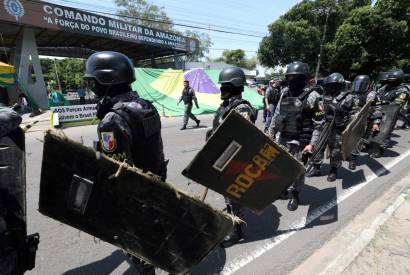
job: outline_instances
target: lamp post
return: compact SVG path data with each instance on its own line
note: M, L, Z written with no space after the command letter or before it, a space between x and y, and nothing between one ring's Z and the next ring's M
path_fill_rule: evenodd
M315 74L315 81L317 81L320 67L321 59L323 52L323 45L325 41L326 37L327 27L329 16L332 9L330 7L326 9L326 16L325 21L324 30L322 38L320 42L320 52L319 52L317 64Z

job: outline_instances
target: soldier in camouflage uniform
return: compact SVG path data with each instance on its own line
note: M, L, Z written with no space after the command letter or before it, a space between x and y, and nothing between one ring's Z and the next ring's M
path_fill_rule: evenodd
M278 105L269 128L269 134L273 140L278 135L277 142L287 147L292 154L299 160L305 160L305 156L312 154L322 131L324 121L323 117L324 111L321 104L321 97L319 93L309 87L308 78L308 67L305 63L299 62L293 62L287 66L286 76L289 86L282 89ZM299 205L299 195L305 180L305 174L292 185L288 191L290 197L287 208L291 211L295 211Z
M255 115L255 111L249 102L243 99L241 94L244 90L244 86L246 82L245 74L240 68L234 67L224 68L220 73L219 79L221 94L222 103L216 112L214 117L212 130L207 133L207 140L223 121L230 112L230 111L234 110L249 120L254 123L256 119ZM227 236L221 244L221 246L226 247L233 245L238 242L243 238L243 234L241 224L236 224L231 235ZM243 213L242 207L233 201L226 197L225 200L228 213L232 214L241 218Z
M189 86L189 82L188 80L184 80L184 88L181 96L177 104L178 106L181 101L183 101L185 106L183 120L183 125L180 130L185 130L189 119L190 118L195 121L197 125L195 126L199 127L200 121L200 120L195 117L196 116L192 114L193 101L198 109L199 109L199 107L195 93L195 92L192 87Z
M404 78L404 74L402 70L395 70L387 73L387 80L384 81L385 85L378 90L375 97L376 105L375 110L375 114L381 117L383 112L383 105L395 104L403 108L410 98L410 88L403 82ZM388 145L390 141L391 134L393 130L393 126L390 132L382 145L375 145L375 151L371 153L371 157L377 158L381 157L384 153L385 149ZM394 119L393 125L395 125L398 118L396 117L390 119ZM373 132L376 133L380 130L376 126Z

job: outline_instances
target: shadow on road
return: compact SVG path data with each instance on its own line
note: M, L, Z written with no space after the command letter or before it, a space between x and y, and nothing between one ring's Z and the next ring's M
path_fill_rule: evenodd
M309 206L307 214L307 225L303 228L310 228L323 225L332 223L338 221L338 208L337 204L333 205L330 203L337 198L337 191L336 187L325 188L320 190L316 188L309 185L306 185L303 191L303 197L301 202L304 203L309 202L308 204ZM321 215L317 214L323 211L322 207L326 207L326 206L331 208Z
M110 255L100 260L78 267L68 271L64 272L63 275L73 275L94 274L111 274L116 269L124 262L128 262L128 259L121 250L116 250ZM127 275L132 275L136 273L133 267L131 266L122 274Z
M281 214L278 211L276 206L272 205L264 210L262 214L260 215L255 214L246 210L244 220L246 224L244 227L244 231L245 239L240 243L247 243L270 238L275 235L277 230L279 226Z
M226 262L226 254L225 249L222 248L218 246L215 250L211 253L197 266L192 269L189 273L191 275L217 274L219 274L222 270Z

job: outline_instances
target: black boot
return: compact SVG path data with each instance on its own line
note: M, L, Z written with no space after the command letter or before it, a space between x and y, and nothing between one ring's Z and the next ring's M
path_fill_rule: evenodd
M185 124L179 129L181 130L185 130L186 128L186 124Z
M226 248L234 245L240 241L242 238L243 240L243 234L242 229L240 224L236 224L232 233L224 238L220 245L221 247Z
M291 197L288 203L287 208L289 211L293 211L297 210L298 207L300 202L299 199L299 192L295 191L292 191L290 195L291 195Z
M370 155L370 157L375 158L379 158L383 156L384 152L384 148L380 148L378 149Z
M196 121L197 126L196 124L196 127L199 127L200 123L200 120L198 118Z
M330 182L334 182L336 180L337 176L337 167L331 167L331 169L327 178L327 181Z
M312 168L309 172L309 173L306 174L307 177L317 177L321 176L321 165L319 164L314 164Z
M356 160L354 159L350 160L349 163L348 168L351 170L355 170L356 168Z

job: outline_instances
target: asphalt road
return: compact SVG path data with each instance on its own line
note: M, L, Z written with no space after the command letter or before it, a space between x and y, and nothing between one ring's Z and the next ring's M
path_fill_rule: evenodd
M372 159L364 155L359 158L358 170L352 171L342 167L336 182L328 183L325 176L330 168L325 163L322 170L324 176L317 178L308 178L301 196L301 205L297 211L289 212L286 208L287 201L277 201L259 216L247 211L245 217L245 239L239 244L226 249L218 248L192 270L191 274L284 274L288 273L334 235L341 228L400 178L409 169L410 145L408 131L397 130L393 138L393 146L386 151L385 157L378 159ZM42 130L27 133L26 145L27 149L27 186L28 229L30 233L39 232L41 236L35 269L28 274L136 274L120 250L87 234L42 215L37 211L42 153ZM163 134L166 158L170 159L168 170L168 181L195 196L201 196L204 188L187 180L180 173L204 144L205 134L212 121L212 116L200 116L202 128L180 131L181 118L163 119ZM67 135L76 140L83 140L85 145L90 146L96 137L96 126L85 126L63 130ZM206 202L220 209L224 208L223 198L218 194L209 191ZM261 121L257 125L262 128Z

